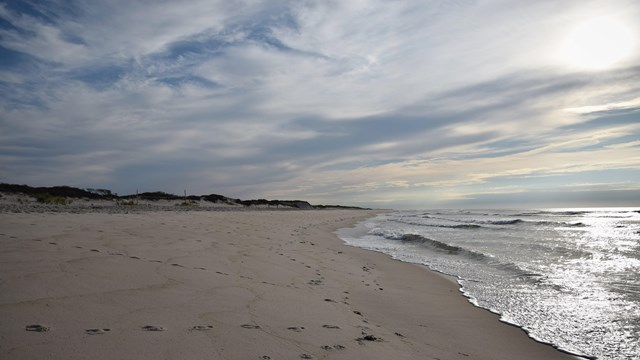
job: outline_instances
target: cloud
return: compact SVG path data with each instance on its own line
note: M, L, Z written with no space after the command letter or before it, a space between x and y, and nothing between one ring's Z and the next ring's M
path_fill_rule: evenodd
M14 1L0 4L0 180L40 185L65 184L88 187L109 187L123 194L139 189L171 191L217 192L236 197L292 197L332 203L411 203L412 199L441 205L448 199L470 199L498 188L516 193L538 190L525 179L552 177L557 189L586 181L593 171L621 171L631 177L640 165L637 156L640 61L598 73L568 71L554 57L554 47L561 43L567 22L591 11L640 15L640 7L629 1L552 2L464 1L344 1L308 2L249 0L231 3L222 1L156 2Z

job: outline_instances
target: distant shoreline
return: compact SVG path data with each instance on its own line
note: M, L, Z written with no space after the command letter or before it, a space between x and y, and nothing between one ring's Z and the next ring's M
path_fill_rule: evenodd
M371 209L352 206L334 205L313 205L303 200L273 200L261 199L243 200L216 194L202 195L186 195L182 196L158 191L120 196L106 189L82 189L68 186L34 187L28 185L10 184L0 183L0 211L7 212L23 212L27 211L40 212L99 212L103 211L123 213L145 211L217 211L247 209L289 210L320 210L324 209L367 210Z

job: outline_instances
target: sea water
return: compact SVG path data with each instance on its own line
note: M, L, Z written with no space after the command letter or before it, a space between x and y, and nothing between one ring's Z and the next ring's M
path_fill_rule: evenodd
M383 214L360 224L359 228L339 230L338 234L347 244L386 253L398 260L426 265L436 271L455 276L464 295L475 305L499 314L503 321L519 326L533 338L574 354L597 359L640 359L640 210L625 208L594 209L510 210L472 210L402 211Z

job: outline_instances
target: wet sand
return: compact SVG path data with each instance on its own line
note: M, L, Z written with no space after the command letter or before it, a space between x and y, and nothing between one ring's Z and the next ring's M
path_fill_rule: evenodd
M424 268L391 260L387 255L346 246L332 232L376 214L369 211L345 210L295 211L144 212L135 214L83 213L0 213L0 359L461 359L569 359L573 358L528 338L522 330L499 322L497 316L469 304L452 282Z

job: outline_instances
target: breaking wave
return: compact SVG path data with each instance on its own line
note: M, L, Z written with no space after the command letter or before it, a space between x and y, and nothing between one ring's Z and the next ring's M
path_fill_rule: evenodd
M510 220L505 220L489 221L484 223L486 223L494 225L513 225L527 222L521 219L512 219Z
M408 221L396 219L392 221L410 225L436 227L460 229L475 229L482 228L482 225L504 226L515 225L545 225L567 227L586 227L587 225L581 222L575 222L575 223L559 221L544 221L524 220L519 218L511 219L490 220L468 219L458 219L437 217L428 215L421 215L420 217L424 219L428 219L443 220L449 222L460 223L456 225L438 224L416 221Z
M401 241L407 243L412 243L427 247L438 251L447 253L453 255L459 255L467 257L472 259L479 260L487 259L486 255L475 251L466 249L458 246L450 245L446 243L428 238L415 234L404 234L398 239Z

